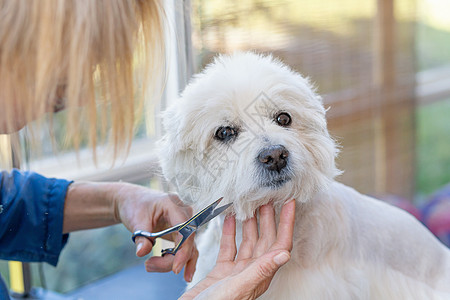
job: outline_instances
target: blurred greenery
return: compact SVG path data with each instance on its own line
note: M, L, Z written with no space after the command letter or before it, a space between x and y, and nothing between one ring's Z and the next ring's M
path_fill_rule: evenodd
M416 112L417 128L417 141L416 146L417 160L416 187L417 193L422 196L429 195L444 185L450 182L450 124L449 120L450 112L450 99L445 100L419 107Z
M417 59L417 67L419 71L439 67L443 65L450 64L450 29L447 30L435 28L419 21L416 27L416 33L417 35L416 39Z
M6 282L9 286L9 276L8 267L8 263L9 262L0 260L0 273L3 278L3 280L4 278Z
M36 287L45 287L53 291L64 293L73 290L89 283L117 272L123 269L143 262L146 258L137 258L135 254L135 247L131 240L131 234L123 225L116 225L110 227L92 230L71 233L68 243L62 253L57 268L44 263L40 267L38 263L31 263L32 275L32 285ZM0 272L9 287L8 264L6 261L0 261ZM44 279L39 273L39 267L43 268ZM42 283L46 281L46 286Z
M144 259L135 257L135 247L131 240L131 234L122 224L105 228L72 233L67 246L60 256L60 261L57 267L55 268L47 264L44 265L45 276L48 284L47 288L54 291L61 292L67 292L88 283L117 272L123 269L144 261Z

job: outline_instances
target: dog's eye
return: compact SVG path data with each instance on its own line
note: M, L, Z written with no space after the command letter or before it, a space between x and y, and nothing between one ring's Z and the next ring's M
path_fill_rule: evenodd
M289 114L284 112L282 112L277 115L275 119L278 125L285 127L290 125L291 123L291 118Z
M225 142L229 140L235 136L237 132L236 131L234 128L227 126L225 127L220 127L216 130L215 135L216 139L220 140Z

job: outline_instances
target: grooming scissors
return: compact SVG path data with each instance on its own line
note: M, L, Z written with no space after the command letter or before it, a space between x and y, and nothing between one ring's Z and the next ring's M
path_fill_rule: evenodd
M148 232L143 230L138 230L133 233L132 238L133 242L135 242L136 237L141 236L145 237L151 241L153 245L154 243L153 239L175 232L179 232L182 236L182 238L178 244L173 248L163 249L161 253L162 255L169 254L175 255L180 247L191 234L197 231L199 227L205 224L224 211L229 207L232 203L227 204L220 207L216 208L219 203L223 198L223 196L202 210L185 222L159 232L155 233Z

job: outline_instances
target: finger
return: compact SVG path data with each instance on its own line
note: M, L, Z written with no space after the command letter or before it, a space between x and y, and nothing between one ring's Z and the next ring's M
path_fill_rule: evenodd
M176 205L176 206L180 206L181 207L185 206L185 205L179 197L178 194L170 192L167 195L172 203Z
M173 201L166 201L162 203L161 203L164 214L167 218L168 219L171 226L184 222L189 219L192 215L192 209L184 205L178 197L176 202L173 197L172 195L170 198Z
M135 241L136 247L136 254L138 257L142 257L150 253L152 249L153 245L153 243L148 239L144 237L136 237Z
M283 205L280 215L280 219L278 227L277 238L274 244L270 249L282 249L290 251L292 250L293 238L294 227L295 221L295 207L296 205L295 200L291 200Z
M174 256L170 254L165 255L161 257L157 256L154 256L145 261L145 265L147 272L168 272L172 270Z
M258 231L256 218L255 216L243 222L242 237L242 242L240 246L237 258L238 261L250 258L253 256L253 251L256 243L258 239Z
M217 262L232 261L235 259L237 250L235 237L236 235L236 224L234 216L227 216L224 221L220 246Z
M255 299L264 293L268 288L272 279L281 266L285 264L290 258L289 252L282 250L284 251L272 251L260 257L239 274L233 278L234 282L230 282L228 286L232 286L243 294L251 292L251 299ZM239 298L249 298L250 295L239 295Z
M191 282L196 269L196 265L198 258L199 254L197 249L194 247L192 252L191 257L186 264L185 270L184 277L187 282Z
M276 224L275 219L275 212L272 204L268 204L260 207L259 230L259 237L254 253L253 257L258 257L265 253L275 241L277 236Z
M174 258L174 260L172 269L175 274L178 274L191 257L192 252L195 247L194 242L194 234L193 234L187 239L186 239L177 252ZM178 243L181 238L181 235L176 242L177 245Z

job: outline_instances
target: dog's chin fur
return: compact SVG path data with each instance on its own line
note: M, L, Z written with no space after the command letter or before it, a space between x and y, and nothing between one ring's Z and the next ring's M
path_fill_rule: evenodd
M253 216L258 207L272 201L277 208L290 199L297 200L297 217L291 261L277 273L265 298L270 299L432 299L428 296L446 298L450 292L450 253L420 223L402 211L362 195L334 181L340 172L335 166L335 158L338 152L335 143L328 133L323 104L308 80L273 58L252 53L238 53L230 56L220 56L201 73L196 75L177 101L164 114L165 135L161 141L160 157L164 176L176 187L181 199L198 211L220 197L224 197L223 204L233 202L231 211L240 221ZM193 283L201 280L215 263L220 237L219 217L215 219L199 240L200 257ZM288 153L285 166L274 171L258 158L263 150L282 146ZM281 113L287 113L292 121L287 126L278 124L276 119ZM221 128L228 128L232 134L223 139L216 133Z

